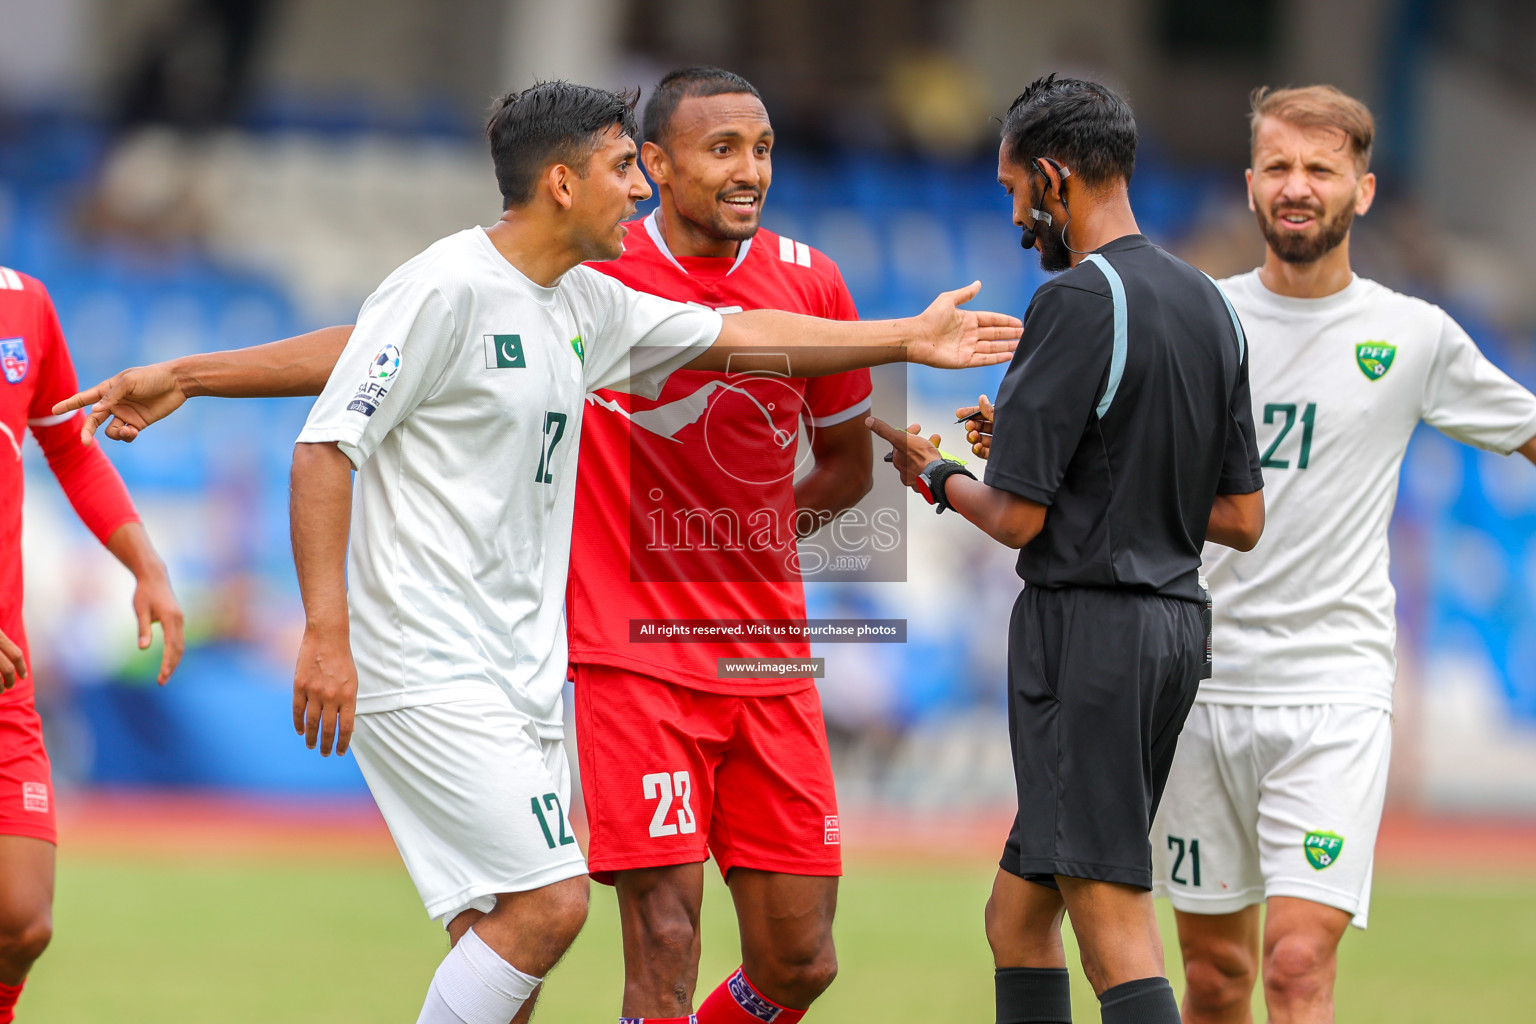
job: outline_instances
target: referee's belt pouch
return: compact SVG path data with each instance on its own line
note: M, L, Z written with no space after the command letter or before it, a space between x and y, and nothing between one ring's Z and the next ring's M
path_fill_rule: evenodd
M1199 579L1199 584L1205 596L1202 615L1202 622L1205 636L1203 657L1200 672L1198 678L1204 680L1212 677L1212 670L1213 650L1212 646L1213 620L1212 604L1209 586L1207 581L1202 575Z

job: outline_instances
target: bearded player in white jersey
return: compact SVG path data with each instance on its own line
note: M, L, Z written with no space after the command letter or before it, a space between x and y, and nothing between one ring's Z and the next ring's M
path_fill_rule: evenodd
M1249 553L1208 544L1203 561L1214 602L1213 667L1182 734L1152 839L1157 883L1176 909L1187 982L1183 1019L1189 1024L1251 1022L1251 993L1261 967L1270 1022L1332 1022L1337 946L1348 924L1366 927L1372 859L1387 781L1394 677L1395 595L1388 574L1388 529L1407 443L1421 420L1459 441L1506 455L1517 451L1536 463L1536 398L1494 366L1444 310L1354 275L1347 248L1352 218L1369 211L1376 187L1368 163L1375 125L1367 107L1329 86L1254 93L1249 201L1268 246L1261 269L1220 282L1248 332L1253 403L1266 486L1265 540Z

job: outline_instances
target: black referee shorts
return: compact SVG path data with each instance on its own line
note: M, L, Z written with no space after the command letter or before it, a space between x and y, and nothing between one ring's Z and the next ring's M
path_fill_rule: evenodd
M1004 871L1055 888L1055 874L1152 888L1149 830L1169 772L1179 734L1194 700L1205 661L1204 605L1135 591L1068 587L1054 590L1027 585L1015 603L1010 625L1009 711L1019 809L1000 864Z

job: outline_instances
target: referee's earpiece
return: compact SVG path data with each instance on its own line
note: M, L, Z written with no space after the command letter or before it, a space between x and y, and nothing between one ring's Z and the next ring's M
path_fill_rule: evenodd
M1032 207L1029 212L1033 219L1032 223L1021 229L1021 248L1033 250L1042 224L1048 228L1054 221L1050 213ZM1070 170L1062 167L1059 163L1048 157L1037 158L1044 161L1057 171L1060 181L1064 182L1071 174ZM1043 203L1045 192L1051 187L1050 179L1039 166L1038 162L1033 162L1032 167L1045 180L1046 189L1042 193L1041 200ZM1065 200L1061 198L1065 209ZM1058 184L1058 193L1060 196L1060 188Z

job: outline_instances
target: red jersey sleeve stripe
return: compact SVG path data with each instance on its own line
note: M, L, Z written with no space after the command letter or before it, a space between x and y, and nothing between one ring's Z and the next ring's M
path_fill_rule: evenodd
M827 427L839 424L872 410L872 400L868 397L841 411L811 418L810 422L813 427Z

